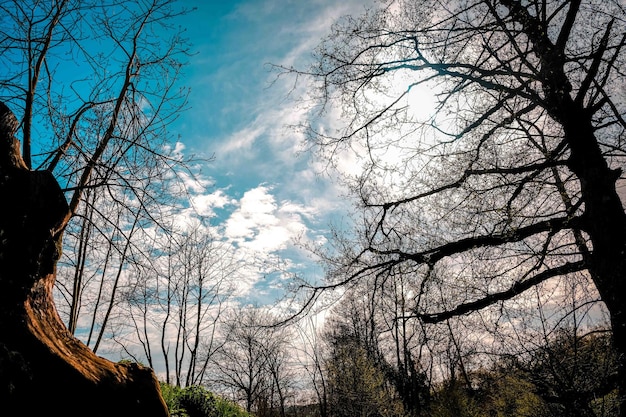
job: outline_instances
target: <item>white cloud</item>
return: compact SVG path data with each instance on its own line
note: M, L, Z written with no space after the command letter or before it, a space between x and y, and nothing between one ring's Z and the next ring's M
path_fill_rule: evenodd
M214 208L223 208L230 204L233 204L235 201L225 193L223 189L219 189L209 194L203 194L192 196L190 200L192 206L197 213L202 216L213 217L215 216Z
M225 236L236 243L240 248L247 248L260 254L276 252L287 248L291 241L306 232L307 228L301 217L310 215L310 211L299 205L289 201L277 203L275 198L271 193L273 189L265 184L245 192L243 196L239 201L239 206L225 223Z
M284 201L279 208L279 212L284 214L288 216L302 216L311 219L313 219L318 212L315 208L311 207L306 207L300 204L290 201Z
M261 228L275 225L278 221L273 214L276 209L276 205L274 201L274 197L270 195L267 187L261 186L245 192L239 203L239 208L234 212L226 223L226 235L232 239L237 240L253 238Z

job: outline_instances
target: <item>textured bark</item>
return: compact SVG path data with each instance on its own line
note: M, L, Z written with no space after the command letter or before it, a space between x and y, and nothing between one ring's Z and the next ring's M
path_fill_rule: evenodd
M158 382L152 370L135 364L116 364L98 356L70 334L58 316L51 296L56 276L56 263L60 255L62 230L69 217L68 205L58 184L50 172L28 170L19 154L19 144L14 135L18 125L14 116L4 104L0 103L0 401L5 409L14 409L24 416L58 414L66 416L167 416L168 412L160 393Z

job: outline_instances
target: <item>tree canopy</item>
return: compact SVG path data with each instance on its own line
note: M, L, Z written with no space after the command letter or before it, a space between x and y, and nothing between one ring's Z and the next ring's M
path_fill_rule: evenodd
M361 16L341 18L315 52L315 64L307 69L283 68L309 81L318 116L305 127L318 153L337 168L359 201L355 230L337 238L334 249L324 255L330 268L328 284L312 285L313 293L367 278L381 284L400 275L418 277L405 315L432 324L510 300L541 283L548 285L578 274L588 278L609 312L617 351L626 358L626 310L622 295L626 289L626 216L618 191L625 155L624 46L626 42L626 10L620 1L492 0L422 1L384 0ZM618 368L622 399L626 389L624 360ZM432 113L422 109L432 103ZM325 126L334 121L335 130Z

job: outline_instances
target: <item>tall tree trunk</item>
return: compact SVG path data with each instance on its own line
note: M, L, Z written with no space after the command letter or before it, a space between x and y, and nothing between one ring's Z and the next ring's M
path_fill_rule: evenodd
M616 189L616 182L622 171L611 169L603 155L594 133L589 113L567 96L559 101L558 110L553 112L563 125L566 139L570 145L571 152L568 163L570 169L576 174L580 181L582 199L584 203L584 216L583 229L589 236L593 249L585 258L590 275L598 291L610 314L612 333L614 346L619 356L617 378L620 408L620 416L626 417L626 299L624 295L626 291L626 214L621 200Z
M97 356L68 331L57 314L52 297L52 292L56 276L56 263L60 255L61 239L60 231L69 217L68 205L57 182L49 172L30 171L20 156L19 143L14 137L18 124L16 118L4 104L0 102L0 396L3 408L19 410L19 415L30 416L60 414L67 416L167 416L168 412L160 393L157 379L151 370L138 365L116 364Z
M610 314L614 346L619 356L617 382L621 417L626 417L626 300L623 295L626 291L626 213L616 189L616 182L622 170L612 170L602 152L593 124L594 108L599 103L589 102L585 108L584 99L589 87L582 83L576 97L572 98L572 84L568 78L565 47L581 4L578 0L570 2L567 17L563 24L558 40L554 43L548 36L542 22L529 14L520 1L504 0L503 4L509 9L513 18L523 26L523 31L530 39L540 60L540 71L545 107L551 116L561 124L570 150L568 166L580 181L581 199L584 203L584 220L582 228L589 236L593 250L583 254L590 275ZM604 53L613 22L608 24L596 53L600 58ZM592 65L587 75L590 83L596 74L597 68ZM597 66L601 62L596 58Z
M618 383L620 403L620 416L626 417L626 300L624 296L626 292L626 216L616 189L615 183L619 174L610 170L603 158L595 158L589 151L577 153L572 146L571 166L581 180L582 195L585 205L585 216L587 220L583 229L589 234L593 247L590 257L589 271L597 289L610 314L614 346L619 356L618 367ZM579 163L583 167L576 167Z

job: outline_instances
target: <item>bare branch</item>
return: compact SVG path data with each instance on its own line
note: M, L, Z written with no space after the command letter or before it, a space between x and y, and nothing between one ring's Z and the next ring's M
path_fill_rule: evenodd
M580 261L566 264L540 272L533 276L522 281L517 281L507 290L491 294L481 299L474 301L461 304L450 310L438 313L416 313L408 317L419 319L426 323L438 323L459 316L483 309L498 302L509 300L543 282L555 277L585 270L587 266L584 261Z

